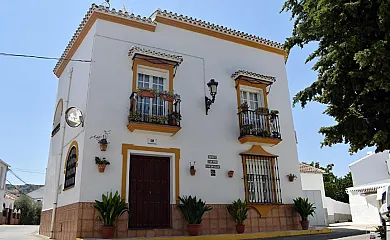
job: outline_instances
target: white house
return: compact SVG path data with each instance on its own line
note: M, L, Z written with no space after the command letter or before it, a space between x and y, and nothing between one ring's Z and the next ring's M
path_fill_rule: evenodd
M33 199L33 200L38 202L42 202L44 197L44 187L41 187L31 192L27 193L27 197L28 196Z
M359 224L365 224L380 225L381 223L379 213L379 200L381 200L382 189L386 186L390 185L389 156L389 150L374 154L370 153L366 156L349 165L352 175L353 183L353 187L349 188L348 189L352 218L353 222Z
M5 201L6 181L6 178L8 170L9 166L10 167L7 163L0 159L0 207L1 205L0 209L3 209ZM6 206L7 208L9 207L7 206Z
M156 9L150 18L141 18L125 12L92 5L63 53L63 59L57 63L54 72L58 79L57 100L47 170L40 233L60 239L80 237L100 237L101 222L95 220L94 200L100 200L103 193L118 191L133 213L122 217L117 224L116 237L186 235L186 222L177 208L178 196L189 195L198 196L214 208L202 221L203 234L235 233L233 222L225 207L237 198L246 199L251 207L246 232L291 230L300 228L298 215L293 211L293 199L302 195L301 179L289 183L288 174L299 175L299 166L285 62L287 56L281 44L255 36L178 14ZM107 151L101 151L98 142L90 136L102 135L105 130L109 131ZM99 172L94 157L105 158L111 163L103 172ZM181 95L166 100L162 91L174 92ZM73 128L65 122L66 115L70 115L68 123L72 125L82 119L83 123ZM196 171L195 175L190 175L190 167L193 163ZM246 102L249 109L239 107ZM228 176L228 171L234 171L233 177ZM151 88L153 95L147 97ZM68 59L88 60L83 62Z
M351 218L350 208L348 203L344 203L325 196L325 191L323 178L323 174L326 174L324 170L316 168L305 163L300 163L300 167L302 187L305 196L308 197L311 202L315 203L317 208L315 216L310 219L313 225L326 225L337 222L342 222L349 221Z

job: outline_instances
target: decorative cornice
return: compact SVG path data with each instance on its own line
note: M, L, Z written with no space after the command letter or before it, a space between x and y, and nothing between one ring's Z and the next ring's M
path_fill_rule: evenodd
M155 51L142 48L135 46L133 46L130 50L128 54L132 59L136 54L138 54L153 57L170 61L177 62L178 64L178 65L183 61L183 57L181 56L173 55Z
M269 40L250 34L232 29L201 20L187 16L179 15L176 13L169 12L166 10L162 10L158 9L153 15L171 19L175 21L185 22L183 23L189 24L218 32L247 40L255 42L261 44L268 45L268 46L282 50L284 51L283 44Z
M124 19L133 21L138 22L144 24L150 25L154 27L158 24L154 23L151 18L142 17L139 15L130 14L126 11L124 12L120 10L116 11L115 8L109 9L109 8L102 5L100 5L92 4L88 11L85 15L82 21L79 25L78 27L61 56L60 60L57 62L53 72L56 73L61 64L68 58L67 56L70 50L73 46L75 42L78 38L81 32L93 14L94 13L100 13L113 16L120 17Z
M231 77L235 80L238 78L242 77L246 77L262 81L266 81L272 83L276 81L276 78L272 76L268 76L260 74L247 71L243 70L239 70L234 73L233 73Z

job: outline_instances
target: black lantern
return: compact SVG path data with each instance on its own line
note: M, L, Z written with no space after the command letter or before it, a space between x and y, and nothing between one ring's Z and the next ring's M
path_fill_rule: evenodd
M211 99L206 96L205 97L205 103L206 111L206 115L208 115L208 110L209 110L211 105L214 103L215 99L215 97L217 93L218 82L217 82L213 79L212 79L207 83L207 87L208 85L210 92L211 97L212 95L212 99Z

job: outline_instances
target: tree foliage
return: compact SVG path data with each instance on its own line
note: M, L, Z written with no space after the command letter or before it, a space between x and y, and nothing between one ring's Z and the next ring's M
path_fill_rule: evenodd
M39 225L40 221L42 206L40 202L36 202L27 196L23 194L15 201L15 208L21 211L20 223L23 225Z
M294 46L303 47L312 42L318 43L318 48L308 56L306 62L316 61L312 69L318 72L318 79L308 87L296 94L294 98L294 104L300 103L303 108L309 102L314 101L328 105L324 113L336 119L337 125L320 128L320 133L325 136L321 146L331 146L338 143L345 143L350 145L349 151L353 153L368 146L376 146L376 152L390 148L390 18L390 1L376 0L287 0L284 5L282 11L290 12L292 19L295 19L292 36L287 39L285 46L288 53Z
M340 201L345 203L349 203L349 197L347 193L346 194L346 189L353 186L352 177L352 176L351 172L348 172L345 176L341 177L337 177L332 171L334 166L334 164L329 164L325 167L321 167L319 163L320 162L312 162L308 165L321 169L325 171L325 174L323 174L323 178L325 191L325 195L335 200Z

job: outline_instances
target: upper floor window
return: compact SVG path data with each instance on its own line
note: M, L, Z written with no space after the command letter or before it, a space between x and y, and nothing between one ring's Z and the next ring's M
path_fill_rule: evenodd
M263 89L257 89L256 91L252 91L248 89L241 89L241 93L240 91L241 97L241 103L247 102L246 103L248 104L249 110L255 110L260 107L265 107L264 94Z
M59 131L60 127L61 118L63 110L63 101L64 100L60 99L57 104L53 121L53 124L52 137Z
M68 152L65 164L65 169L64 174L65 172L64 190L68 189L74 186L75 184L76 174L76 170L78 159L78 147L77 142L73 141L71 145Z

